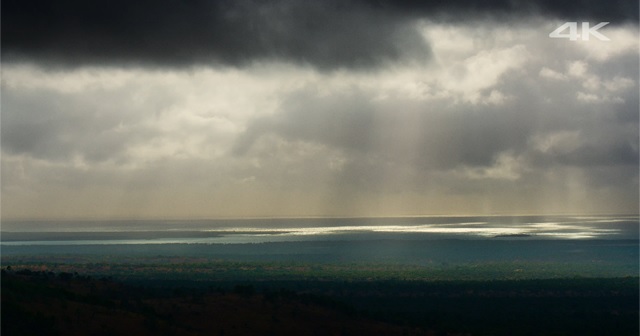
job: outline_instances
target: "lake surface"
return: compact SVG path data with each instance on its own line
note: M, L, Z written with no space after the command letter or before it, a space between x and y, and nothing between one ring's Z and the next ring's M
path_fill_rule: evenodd
M233 244L343 240L377 240L382 239L405 240L469 239L476 240L556 240L560 239L575 240L637 240L639 236L639 216L621 216L497 216L475 217L410 217L388 218L335 218L200 220L131 220L109 221L3 221L1 228L0 244L4 246L27 245L53 245L190 244Z
M490 216L481 217L326 218L156 221L59 221L3 222L0 249L3 263L86 263L153 262L157 260L218 260L246 262L273 262L322 264L331 263L354 265L378 264L417 265L421 267L461 267L472 270L479 266L485 273L504 268L529 272L531 277L584 276L604 277L637 275L639 257L638 216Z

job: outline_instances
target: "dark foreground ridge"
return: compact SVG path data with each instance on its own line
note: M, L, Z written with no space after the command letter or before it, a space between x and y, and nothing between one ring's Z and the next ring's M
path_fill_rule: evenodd
M358 281L282 280L242 282L226 281L213 281L195 286L188 282L157 283L153 281L122 282L108 278L96 278L76 273L23 269L15 270L10 267L2 270L2 335L19 335L353 335L638 335L638 277L491 281Z

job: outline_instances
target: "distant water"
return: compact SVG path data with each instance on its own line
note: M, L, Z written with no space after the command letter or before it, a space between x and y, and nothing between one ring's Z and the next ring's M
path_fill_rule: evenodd
M411 240L461 239L472 240L580 240L599 239L604 240L639 239L639 216L497 216L475 217L437 217L364 218L324 218L276 219L196 220L130 220L108 221L2 221L0 243L5 246L26 245L174 244L178 243L201 244L232 244L274 242L344 240L367 240L388 239Z

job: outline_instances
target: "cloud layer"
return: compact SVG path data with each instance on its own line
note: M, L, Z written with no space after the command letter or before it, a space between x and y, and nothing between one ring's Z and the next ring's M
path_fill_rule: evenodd
M426 19L456 22L491 20L505 22L530 17L549 17L573 21L588 20L608 21L617 24L639 21L637 3L622 0L584 4L576 1L446 1L326 1L309 3L289 0L267 1L215 1L201 0L179 1L168 0L150 1L94 1L62 0L54 2L40 0L28 1L9 0L2 3L3 61L28 61L66 67L85 65L165 66L222 65L243 66L253 62L272 61L290 62L326 69L379 67L389 62L404 61L422 62L430 58L430 47L412 28L416 20Z
M638 42L637 11L626 11L627 2L601 10L598 6L574 7L574 2L539 2L487 1L468 7L463 1L442 5L435 2L325 2L317 4L284 1L268 2L158 2L129 5L116 1L100 12L101 3L56 2L56 6L7 1L3 3L3 57L2 96L2 186L3 216L9 218L287 216L379 216L443 214L638 212ZM612 41L549 39L548 34L566 20L609 20L613 23L600 31Z
M22 58L67 66L87 64L100 65L113 65L187 66L201 64L216 65L221 64L240 66L256 61L274 61L281 60L325 68L355 68L375 66L388 61L429 58L429 48L420 37L408 27L409 22L405 18L349 2L345 3L335 1L306 3L294 1L161 1L102 1L94 2L68 1L36 3L8 2L3 8L3 57L10 60Z

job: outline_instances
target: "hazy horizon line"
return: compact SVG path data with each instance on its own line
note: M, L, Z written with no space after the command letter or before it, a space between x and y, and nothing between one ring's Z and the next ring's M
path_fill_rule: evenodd
M43 217L27 218L25 217L7 218L0 216L0 224L3 222L26 222L49 221L196 221L219 220L258 220L262 219L275 220L282 219L286 220L291 219L378 219L390 218L451 217L517 217L540 216L560 216L564 217L579 216L591 216L595 217L604 216L635 217L640 217L640 213L494 213L490 214L426 214L404 215L371 216L355 215L351 216L343 215L329 215L287 216L234 216L188 217L51 217L47 218Z

